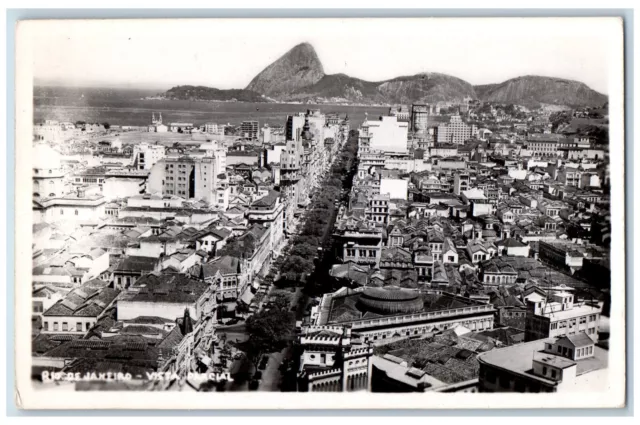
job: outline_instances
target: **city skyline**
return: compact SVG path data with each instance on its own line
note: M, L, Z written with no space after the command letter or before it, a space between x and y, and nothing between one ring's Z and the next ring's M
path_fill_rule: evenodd
M243 88L262 70L297 44L308 42L315 48L326 74L345 74L368 81L379 81L426 72L444 73L464 80L473 85L494 84L524 75L537 75L578 81L603 94L608 94L607 46L609 41L584 20L555 19L546 23L545 32L531 38L531 28L537 22L516 19L468 20L432 19L425 25L419 20L404 20L399 37L391 31L381 33L376 30L375 18L347 22L343 20L280 20L278 25L268 20L241 21L231 20L151 21L139 26L118 22L118 31L112 31L113 21L93 22L75 21L40 32L34 45L34 77L36 84L105 87L124 87L166 90L177 85L201 85L222 89ZM606 27L616 23L611 20L597 23ZM173 53L179 60L166 63ZM379 62L381 51L388 60ZM384 24L393 29L393 19ZM260 33L268 33L269 37L259 38ZM508 55L491 53L509 51ZM469 66L475 64L487 64L492 66ZM579 47L588 44L589 50Z

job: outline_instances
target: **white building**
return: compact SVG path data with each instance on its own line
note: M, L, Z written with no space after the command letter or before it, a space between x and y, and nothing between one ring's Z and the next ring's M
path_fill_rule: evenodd
M409 122L399 122L395 116L383 116L377 121L368 120L364 122L360 130L360 137L368 139L368 148L371 150L379 150L387 152L403 153L407 153L408 126Z
M222 133L220 133L221 127L219 127L217 123L204 123L203 128L204 132L208 134L214 134L218 135Z
M32 154L33 162L32 161L33 171L33 195L34 199L38 199L61 196L64 190L64 171L62 167L60 154L49 146L45 144L38 144L34 146Z
M390 199L401 199L406 200L408 193L408 180L398 179L382 178L380 181L380 195L389 195Z
M95 222L104 217L106 200L97 190L90 194L91 188L87 193L87 188L81 186L77 191L64 195L33 201L33 217L34 223L47 222L47 223L64 222L77 224L82 221Z
M159 161L165 157L165 147L160 145L150 145L145 143L134 145L132 159L132 164L139 170L146 170L150 169Z

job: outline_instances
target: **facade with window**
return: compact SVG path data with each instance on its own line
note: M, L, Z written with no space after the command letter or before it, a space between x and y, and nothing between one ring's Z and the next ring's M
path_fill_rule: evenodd
M605 391L608 385L606 372L608 352L596 346L594 341L583 332L569 337L551 338L539 340L482 353L477 358L480 365L479 376L479 388L481 392L537 392Z
M61 196L64 190L64 182L65 172L62 166L60 153L59 153L46 144L36 144L31 155L33 162L33 172L32 176L33 182L33 199L43 199Z
M352 330L358 333L363 341L375 345L384 344L403 339L429 336L457 325L462 325L474 331L481 331L493 328L495 310L492 305L437 290L424 292L408 289L369 288L347 289L343 288L335 292L324 295L319 306L314 307L312 311L312 324L320 326L331 325L350 326ZM376 315L367 315L368 311Z
M94 326L97 321L103 314L113 303L120 292L119 290L105 287L97 288L89 283L68 293L64 298L59 300L42 314L42 333L60 333L76 335L84 335Z
M130 255L123 258L116 266L113 272L113 279L115 288L121 289L125 289L136 283L139 278L144 275L155 271L159 271L160 263L158 258L138 256L134 256Z
M309 326L302 329L297 344L300 348L302 353L300 357L300 371L298 375L298 390L305 392L340 392L371 391L371 374L372 368L371 357L373 353L373 347L369 345L356 345L352 339L351 331L348 327L336 326Z
M100 194L94 193L88 194L84 192L83 188L80 188L75 192L47 199L33 200L33 209L34 223L46 222L51 223L87 221L97 221L105 216L105 211L106 199Z
M364 265L378 265L381 258L383 244L382 240L383 232L382 228L371 223L361 226L346 226L342 228L337 228L334 236L338 240L337 257L342 263L353 262Z
M594 340L598 341L599 323L603 305L588 302L574 303L574 295L566 292L557 292L548 297L528 303L528 310L525 325L525 341L531 341L544 338L565 336L569 336L584 333Z

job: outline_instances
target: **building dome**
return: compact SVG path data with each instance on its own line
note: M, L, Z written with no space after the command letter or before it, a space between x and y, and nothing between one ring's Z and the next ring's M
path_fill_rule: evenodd
M407 290L396 288L366 288L359 299L360 307L366 310L385 315L396 314L416 313L422 311L424 307L424 303L419 292L411 290Z
M474 229L478 231L482 230L483 228L483 226L479 223L475 223L474 225Z

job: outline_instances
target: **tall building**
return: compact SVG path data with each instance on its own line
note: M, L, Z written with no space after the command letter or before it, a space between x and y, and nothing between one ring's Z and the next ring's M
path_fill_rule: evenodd
M454 193L459 196L465 191L471 190L470 181L470 177L468 173L454 173Z
M305 117L303 113L300 113L296 115L291 115L287 117L285 128L285 134L286 140L299 141L301 132L305 122Z
M436 133L436 143L443 143L464 144L466 140L467 140L474 136L477 131L476 125L467 125L458 114L450 117L450 122L438 125L435 129Z
M274 190L270 190L268 194L252 203L246 213L246 217L250 225L253 224L261 224L262 226L270 228L270 251L278 253L284 241L284 205L281 200L280 193Z
M403 153L407 153L408 127L408 122L399 122L396 116L381 116L379 120L365 120L360 129L359 134L359 150L362 154L374 150L378 150L386 152Z
M156 163L151 170L148 182L148 192L159 194L163 196L174 195L187 199L204 200L210 203L215 203L217 178L218 173L215 157L194 158L186 156L179 157L168 157Z
M48 198L60 196L64 193L64 172L62 166L60 153L59 153L46 144L38 144L34 146L33 155L33 195L34 199Z
M242 121L240 128L240 134L243 139L252 140L258 140L259 132L259 125L258 121Z
M161 145L150 145L147 143L141 143L133 146L132 165L139 170L146 170L150 169L159 161L165 157L165 147Z
M204 132L208 134L220 134L220 128L217 123L213 123L209 122L211 123L205 123L203 126Z
M411 110L411 131L416 133L423 134L427 133L428 125L429 106L425 104L413 104Z

